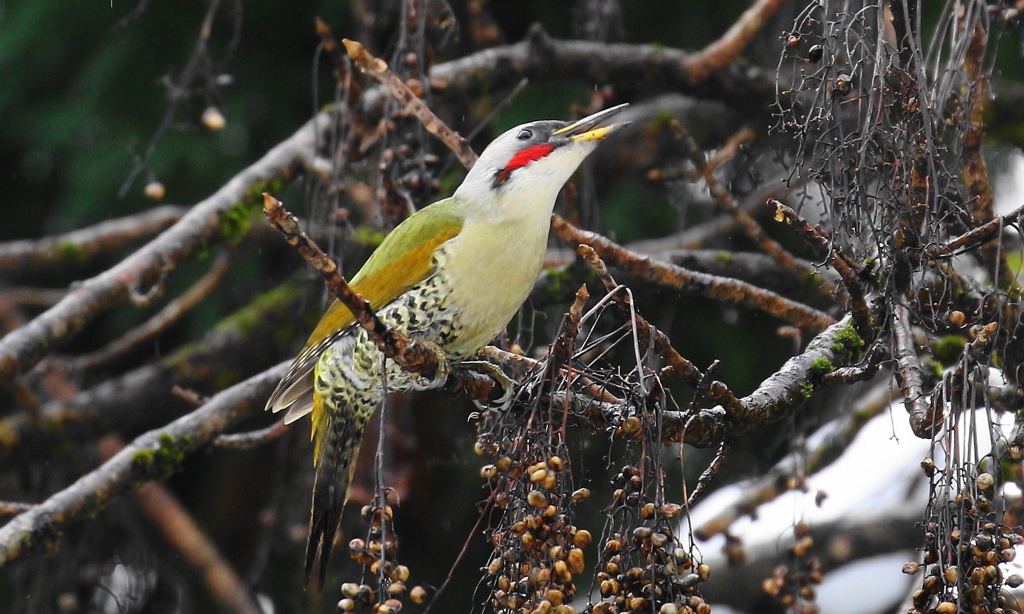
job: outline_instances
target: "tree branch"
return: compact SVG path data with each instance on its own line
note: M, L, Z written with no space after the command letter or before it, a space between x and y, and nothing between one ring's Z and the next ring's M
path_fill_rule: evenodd
M200 449L240 418L262 410L263 402L287 371L288 363L282 363L212 397L203 407L167 425L141 435L107 461L66 488L16 517L0 529L0 568L22 556L48 551L55 547L63 528L100 510L116 498L150 480L162 480L176 472L185 458Z
M653 261L647 257L631 252L598 234L577 228L557 215L552 218L552 233L570 245L587 244L594 248L600 257L613 266L620 267L629 274L656 284L676 289L684 293L741 304L759 310L803 328L813 330L821 330L834 323L833 319L823 312L789 300L774 293L737 280L713 276L688 270L670 264Z
M115 266L73 288L63 300L27 324L0 339L0 381L7 380L33 366L49 352L71 339L99 314L130 299L133 294L145 294L147 289L159 284L179 263L199 250L219 241L225 231L224 219L246 212L267 187L280 187L280 182L292 179L302 163L314 157L321 139L333 122L333 112L325 111L316 116L290 137L276 146L262 158L232 178L214 194L194 207L171 228Z

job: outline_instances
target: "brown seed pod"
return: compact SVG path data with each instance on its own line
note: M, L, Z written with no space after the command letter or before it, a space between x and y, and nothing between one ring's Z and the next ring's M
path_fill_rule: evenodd
M579 548L585 548L592 543L592 536L590 532L584 529L578 531L572 536L573 544Z
M416 604L422 604L427 600L428 595L427 591L421 586L414 586L409 593L409 597L412 602Z
M583 572L585 565L585 559L584 552L577 548L573 548L568 553L566 560L569 571L573 574L579 574Z
M157 201L162 200L166 194L166 188L161 182L153 180L147 183L144 188L144 195L149 199Z
M497 574L501 570L503 566L503 559L499 557L493 559L488 565L486 569L487 573L492 576Z
M201 118L201 122L206 129L212 132L223 130L226 125L226 119L218 108L212 106L206 108L202 114Z
M572 579L572 575L569 570L566 561L562 560L554 562L553 572L557 579L564 584L568 584Z
M548 459L547 464L550 469L554 471L562 471L564 467L564 463L562 459L557 456L553 456Z
M347 612L353 611L355 608L355 601L351 598L343 598L338 602L337 606L340 611Z
M573 492L571 496L571 501L574 503L578 503L588 498L591 494L588 488L580 488Z
M528 493L527 498L527 502L532 506L536 508L544 508L549 504L543 492L535 490Z
M633 532L633 537L634 541L641 542L648 540L651 536L653 532L651 528L644 526L635 528Z

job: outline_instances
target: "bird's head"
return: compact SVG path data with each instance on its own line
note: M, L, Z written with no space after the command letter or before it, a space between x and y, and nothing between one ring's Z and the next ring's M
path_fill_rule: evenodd
M600 126L606 119L626 108L629 104L621 104L573 122L550 120L535 121L520 125L505 132L489 144L456 192L456 196L480 203L509 203L525 199L552 203L558 191L587 156L603 139L626 123Z

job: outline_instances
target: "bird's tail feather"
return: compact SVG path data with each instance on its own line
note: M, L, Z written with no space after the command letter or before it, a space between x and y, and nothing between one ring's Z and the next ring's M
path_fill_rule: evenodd
M349 489L355 467L355 462L362 436L362 430L347 427L349 421L329 419L318 450L312 499L310 530L306 547L305 582L308 587L317 559L319 563L317 588L322 590L326 577L333 543L340 525L343 509L348 499Z

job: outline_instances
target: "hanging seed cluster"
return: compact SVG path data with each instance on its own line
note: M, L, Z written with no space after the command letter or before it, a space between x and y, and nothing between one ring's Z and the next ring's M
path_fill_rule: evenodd
M602 556L596 576L602 599L591 607L593 614L657 613L662 614L710 614L711 608L697 593L698 584L708 579L711 571L709 566L697 562L674 534L675 517L681 512L681 506L649 497L645 490L644 469L627 465L614 478L614 503L610 518L613 529L609 529L602 540Z
M951 516L965 518L964 528L945 529L942 523L932 521L925 525L925 541L924 566L913 561L904 565L903 573L914 574L924 571L921 587L912 596L912 614L969 612L973 614L1008 614L1020 612L1020 606L1012 597L1008 599L1002 591L1004 584L1015 588L1024 582L1018 574L1005 578L998 564L1012 561L1016 554L1015 546L1021 544L1024 539L1009 529L988 519L994 516L991 502L981 494L974 501L959 494L956 499L960 513Z
M408 587L410 572L408 567L397 562L398 543L391 526L394 510L390 504L364 506L361 511L362 518L370 524L367 539L355 538L348 543L349 556L364 568L364 583L346 582L341 585L342 597L337 606L339 612L350 612L380 614L396 614L409 604L423 605L429 597L429 591L421 586Z
M823 575L819 558L810 556L814 544L809 525L804 522L798 522L794 528L795 542L790 551L792 561L789 566L780 566L775 569L772 576L762 581L762 590L777 600L787 611L796 614L817 614L820 610L815 602L816 594L815 587L821 583Z
M578 528L572 524L572 507L589 496L589 492L584 489L569 493L570 479L566 461L558 455L518 460L509 454L520 448L524 440L518 437L505 446L498 446L498 451L503 452L494 463L481 468L481 476L489 481L495 490L495 506L506 509L502 521L490 536L495 550L485 569L485 580L491 587L491 604L496 611L529 614L575 614L575 609L569 605L577 590L575 580L585 570L585 557L583 549L590 545L592 537L589 531Z

